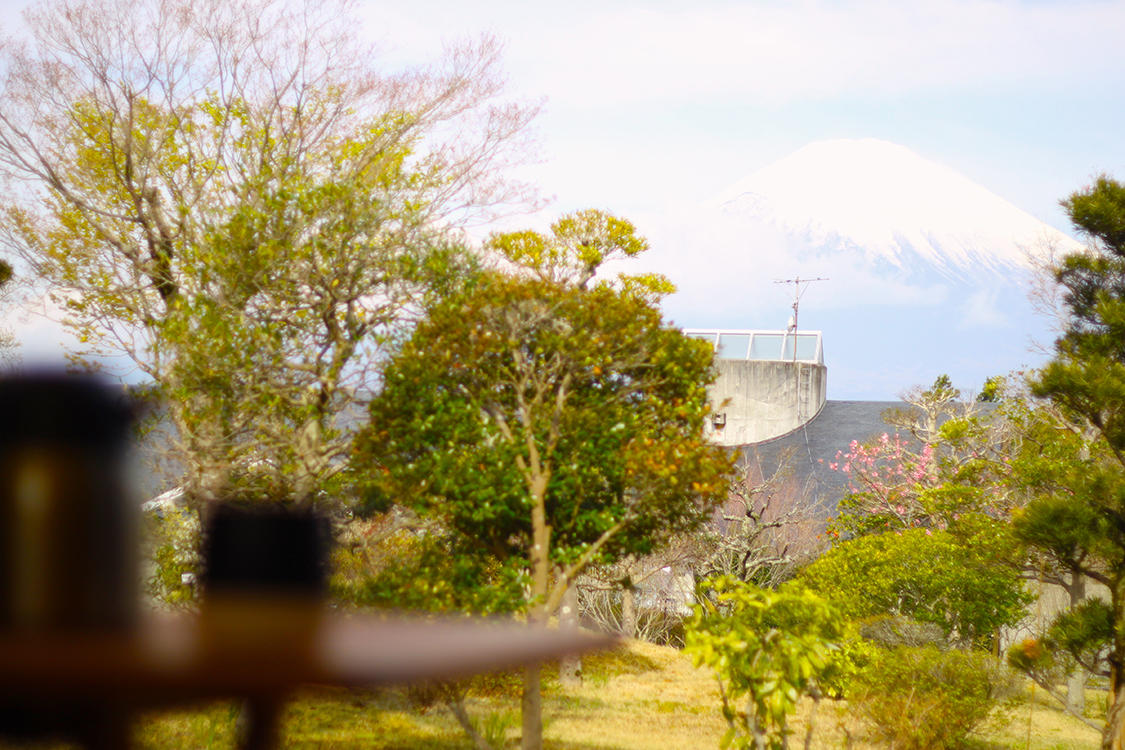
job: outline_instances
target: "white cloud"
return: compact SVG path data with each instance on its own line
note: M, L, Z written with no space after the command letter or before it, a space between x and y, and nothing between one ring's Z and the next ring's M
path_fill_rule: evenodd
M578 3L559 13L530 12L525 5L505 2L478 4L424 3L396 13L372 9L372 33L385 32L399 50L416 54L437 37L491 30L509 42L509 69L521 89L549 95L553 105L583 109L661 101L694 102L719 95L769 101L938 90L987 91L991 87L1066 88L1099 75L1118 77L1125 64L1125 49L1119 44L1120 29L1125 27L1125 4L1100 2L1027 4L1013 1L942 0L920 3L888 3L875 0L844 2L738 3L714 1L664 7L636 2Z
M982 289L971 294L959 307L960 320L958 324L961 329L971 330L981 328L998 328L1009 324L1009 318L1000 308L996 295L988 290Z

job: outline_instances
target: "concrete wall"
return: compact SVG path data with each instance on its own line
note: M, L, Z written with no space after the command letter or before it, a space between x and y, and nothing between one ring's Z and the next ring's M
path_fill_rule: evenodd
M824 405L826 398L827 369L825 365L806 362L716 359L718 376L710 391L713 414L725 419L725 425L718 427L710 423L705 426L705 433L718 444L733 446L759 442L788 433L814 417Z

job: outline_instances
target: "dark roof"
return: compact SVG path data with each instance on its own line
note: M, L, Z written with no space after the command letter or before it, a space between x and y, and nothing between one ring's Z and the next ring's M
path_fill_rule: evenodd
M847 452L853 440L863 443L877 438L885 433L894 434L896 428L883 421L883 413L889 409L906 408L906 403L891 401L835 401L829 400L813 419L790 433L762 442L740 447L740 451L747 460L758 464L763 477L772 476L782 462L787 460L794 477L800 485L808 488L810 498L829 511L833 510L848 488L847 474L829 468L840 451Z

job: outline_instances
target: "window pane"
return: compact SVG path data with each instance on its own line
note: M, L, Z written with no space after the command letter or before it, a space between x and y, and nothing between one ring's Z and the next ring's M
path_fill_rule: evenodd
M817 357L817 341L818 337L814 335L806 335L798 334L796 337L797 353L797 360L815 361Z
M782 358L786 360L790 360L794 359L794 353L793 349L795 341L797 349L795 360L811 361L816 359L816 352L817 336L810 334L790 334L785 337L785 342L782 354Z
M750 352L750 359L761 360L777 360L781 358L782 341L784 337L782 334L757 334L753 336Z
M746 359L751 336L744 334L722 334L720 337L718 351L718 357L728 359Z

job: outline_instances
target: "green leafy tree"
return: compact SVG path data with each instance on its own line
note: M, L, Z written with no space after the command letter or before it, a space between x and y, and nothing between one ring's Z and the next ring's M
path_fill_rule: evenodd
M337 417L373 388L382 345L414 312L421 297L456 271L446 232L527 196L502 179L502 169L516 157L531 110L501 100L496 45L488 40L457 45L433 66L405 71L381 71L375 50L359 42L357 18L348 2L177 0L112 1L60 0L36 5L26 14L29 44L4 46L0 95L0 204L0 245L25 260L68 312L67 323L92 354L116 355L156 384L172 426L172 452L189 500L200 502L238 490L311 503L345 463L352 434Z
M1058 586L1066 592L1073 607L1085 601L1087 576L1083 573L1072 541L1055 540L1054 551L1043 545L1027 544L1027 532L1034 526L1043 533L1062 538L1087 527L1081 520L1069 524L1046 512L1045 497L1055 497L1063 506L1086 482L1101 450L1092 433L1049 403L1031 396L1022 381L1012 380L999 387L997 406L985 411L933 398L940 384L911 396L911 408L895 415L902 429L909 431L914 440L886 436L866 445L855 444L834 465L849 472L853 492L843 499L832 531L847 534L866 534L913 528L940 530L952 545L976 545L983 539L992 553L989 569L1007 566L1025 579ZM1082 712L1085 674L1077 668L1069 675L1066 708L1078 717ZM1027 515L1026 505L1037 498L1040 502L1032 515Z
M995 403L1000 401L1002 397L1004 388L1004 377L998 375L986 378L976 398L977 402L990 403Z
M884 615L899 615L940 626L947 637L966 645L985 642L1002 626L1015 624L1022 618L1029 600L1017 568L1009 564L1007 550L1012 545L993 524L981 523L975 534L965 539L947 531L918 528L859 537L839 543L800 573L797 579L811 590L831 601L845 618L857 620Z
M1125 740L1125 524L1121 523L1125 513L1125 186L1104 175L1093 184L1061 201L1075 226L1089 241L1087 251L1065 257L1055 272L1069 315L1063 335L1056 342L1056 356L1034 377L1033 388L1038 395L1048 398L1078 424L1087 426L1097 435L1100 450L1091 451L1057 492L1046 493L1030 502L1017 526L1026 541L1109 588L1112 642L1108 650L1111 701L1101 747L1120 748Z
M1073 545L1075 523L1082 527L1082 519L1059 517L1047 509L1053 504L1069 506L1076 492L1082 492L1090 467L1104 462L1107 457L1104 446L1090 429L1067 417L1055 405L1024 393L1006 393L997 411L1007 424L1002 458L1003 469L995 485L996 495L1006 495L1009 512L999 519L1018 545L1012 562L1022 570L1022 575L1042 590L1043 584L1057 586L1066 593L1071 608L1080 607L1088 596L1088 579L1081 562L1093 562ZM1090 671L1083 667L1085 662L1071 660L1065 699L1060 697L1066 710L1083 720L1086 680ZM1059 541L1070 536L1070 541L1045 545L1034 540L1042 533ZM1059 697L1052 683L1048 692Z
M1112 675L1108 659L1114 638L1112 613L1109 603L1096 598L1081 601L1059 614L1042 635L1025 639L1012 645L1006 654L1009 665L1030 677L1049 694L1061 703L1076 718L1099 732L1105 731L1105 723L1086 717L1082 711L1073 706L1071 696L1062 694L1056 686L1075 671L1077 666L1084 673L1107 679Z
M670 287L658 276L595 280L596 271L609 259L640 253L646 246L629 223L594 210L560 218L548 235L524 232L495 236L489 245L518 268L515 276L485 271L459 293L435 304L387 366L383 389L370 406L371 425L359 441L356 466L372 478L378 492L437 520L454 538L455 552L486 557L517 576L499 575L499 581L522 583L515 606L535 624L544 624L586 566L607 564L627 554L645 554L662 540L697 527L723 493L731 459L702 438L702 422L708 412L706 387L713 376L711 348L666 325L654 302ZM523 699L524 748L541 747L539 667L526 669Z
M822 599L809 592L785 588L773 592L726 576L703 584L703 602L686 625L686 651L692 655L696 665L713 669L719 684L723 715L729 726L719 745L723 747L779 750L787 747L791 730L787 723L803 696L820 693L818 682L835 670L834 657L844 636L842 618Z

